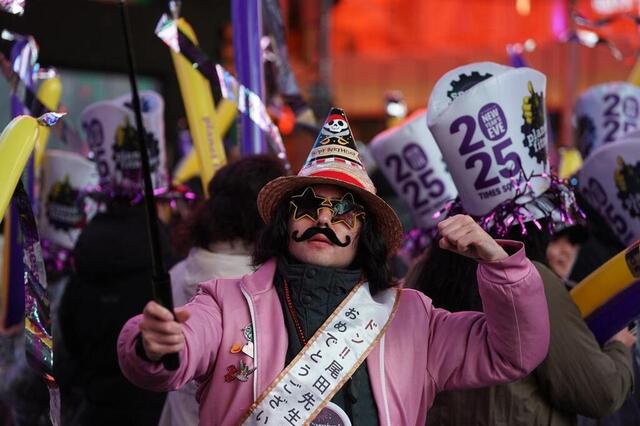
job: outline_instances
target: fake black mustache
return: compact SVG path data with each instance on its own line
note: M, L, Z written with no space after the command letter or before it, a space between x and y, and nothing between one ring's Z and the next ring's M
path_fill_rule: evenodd
M341 242L338 238L334 231L329 228L314 227L310 227L298 238L298 231L294 231L292 234L292 239L297 242L305 241L309 239L318 234L322 234L329 239L331 243L340 247L344 247L348 246L351 242L351 238L347 234L345 242Z

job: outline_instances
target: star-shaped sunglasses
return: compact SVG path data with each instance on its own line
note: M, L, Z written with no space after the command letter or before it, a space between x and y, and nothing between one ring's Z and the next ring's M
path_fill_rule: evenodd
M351 229L354 227L358 218L364 221L365 215L364 207L356 203L353 194L349 192L345 193L340 199L334 199L327 197L317 196L311 187L306 187L302 193L291 197L290 202L290 206L293 211L293 219L297 221L305 217L317 222L317 220L321 209L325 208L330 210L332 214L331 219L331 224L343 223Z

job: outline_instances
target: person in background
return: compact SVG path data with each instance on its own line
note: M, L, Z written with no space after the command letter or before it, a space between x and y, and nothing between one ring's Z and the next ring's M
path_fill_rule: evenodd
M586 227L579 225L575 225L563 229L556 233L551 237L547 247L546 254L549 266L558 276L566 281L568 281L580 252L581 246L588 238L588 233ZM567 282L568 285L573 286L574 282Z
M598 211L592 207L586 199L577 191L576 198L578 204L587 217L586 229L587 233L586 238L580 243L573 266L567 279L569 283L578 283L588 276L592 272L621 251L625 249L625 245L620 240L611 227Z
M260 189L268 182L286 173L280 159L265 155L258 155L245 157L218 170L208 185L208 193L212 195L200 205L194 213L189 229L193 245L186 259L175 265L170 271L174 306L181 306L187 303L195 294L199 283L213 279L222 278L241 277L254 271L252 264L252 254L256 239L264 224L258 213L256 201ZM186 426L198 424L198 404L196 400L197 384L191 381L181 389L168 394L160 420L159 426Z
M506 238L523 241L527 254L533 261L543 280L550 315L551 337L549 353L540 366L524 379L507 384L481 389L445 392L438 395L431 410L428 425L506 424L511 425L576 425L578 414L598 418L613 412L623 404L633 385L630 350L636 338L624 328L601 348L584 321L566 289L563 280L546 266L546 246L550 237L529 222L526 227L527 235L523 237L519 229L514 229ZM413 285L432 299L435 306L455 312L464 311L483 311L482 301L475 285L475 261L441 249L435 244L415 272L409 276L407 285Z
M74 250L75 269L65 290L59 312L61 329L70 362L74 364L74 377L67 378L68 382L80 388L83 396L72 425L157 425L165 397L164 393L149 392L130 384L120 371L116 351L117 334L131 314L139 311L152 296L152 274L151 255L147 233L146 214L143 203L132 206L127 202L111 202L106 212L98 213L82 232ZM169 239L165 228L161 227L160 238L166 264L171 265Z

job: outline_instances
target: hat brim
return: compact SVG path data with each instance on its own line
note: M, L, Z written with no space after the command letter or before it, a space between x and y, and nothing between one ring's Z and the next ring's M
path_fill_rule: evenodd
M383 200L375 194L355 185L339 180L327 177L309 176L288 176L274 179L263 187L258 196L257 203L259 212L262 218L267 224L271 223L275 208L288 193L312 185L320 185L325 184L338 186L349 190L359 197L367 210L367 214L374 215L380 231L386 243L390 256L394 254L400 247L403 237L402 225L395 211Z

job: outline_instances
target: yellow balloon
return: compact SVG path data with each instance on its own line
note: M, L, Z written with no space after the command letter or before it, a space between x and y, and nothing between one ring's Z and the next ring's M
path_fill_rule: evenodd
M57 111L62 92L62 84L58 76L55 76L42 82L37 92L37 99L50 111ZM49 128L43 126L40 130L38 140L35 149L35 169L37 173L39 173L50 132Z
M176 184L184 183L193 178L201 175L198 156L196 151L192 150L179 162L174 171L173 176L173 182ZM237 103L224 99L219 102L216 110L216 114L218 118L219 127L223 136L233 123L237 113Z
M192 178L200 175L197 155L195 150L191 150L185 157L177 166L174 172L173 180L174 184L181 184L186 182Z
M584 279L575 287L570 292L571 296L578 307L583 317L586 317L609 300L634 283L640 278L640 241L637 241L629 247L616 255Z
M18 116L10 122L0 135L0 217L4 216L18 181L19 180L38 139L39 129L38 123L35 118L28 116Z
M580 153L577 149L573 148L560 148L558 153L560 158L559 157L558 177L562 179L566 179L574 175L582 166L583 162L582 157Z
M220 126L214 105L211 89L209 82L198 70L194 69L191 63L180 54L171 50L171 55L174 63L187 116L190 132L200 167L203 186L205 194L208 183L217 169L226 163L226 156L220 134ZM192 28L184 19L180 18L177 23L179 28L193 43L197 45L197 39Z
M640 86L640 56L636 61L636 62L629 76L628 77L627 82L628 82L637 86Z
M218 121L218 125L220 130L220 135L225 135L228 130L234 122L237 114L237 104L230 100L226 99L222 99L218 104L216 109L216 113Z

